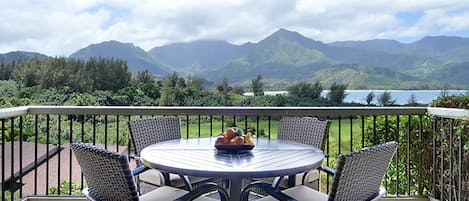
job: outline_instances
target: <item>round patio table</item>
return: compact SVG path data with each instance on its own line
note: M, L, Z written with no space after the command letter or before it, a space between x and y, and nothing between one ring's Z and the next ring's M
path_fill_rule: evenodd
M229 152L217 150L214 146L216 137L208 137L206 138L200 138L178 139L161 142L147 147L142 150L140 154L140 159L146 166L170 173L201 177L226 179L229 183L228 190L230 194L230 200L235 201L239 201L242 188L242 179L247 178L261 178L292 175L314 169L320 166L324 157L323 151L312 146L286 140L261 138L254 138L255 147L252 151ZM292 176L289 178L296 178Z

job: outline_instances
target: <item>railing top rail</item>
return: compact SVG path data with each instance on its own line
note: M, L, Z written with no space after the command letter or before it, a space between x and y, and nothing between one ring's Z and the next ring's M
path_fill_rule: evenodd
M28 110L28 107L15 107L11 108L4 108L0 109L0 119L8 118L12 117L21 116L27 114Z
M443 108L433 107L429 107L428 109L427 107L428 113L428 114L433 115L440 117L455 119L468 119L469 117L469 110L464 109L450 108Z
M157 106L153 107L141 106L28 106L27 114L35 114L90 115L98 114L119 115L261 115L259 116L266 115L291 116L295 115L312 116L344 116L367 115L396 115L419 114L424 114L428 111L426 107L161 107Z
M262 115L273 115L286 116L290 115L319 116L343 116L366 115L389 115L428 114L446 118L461 119L467 119L469 116L469 110L452 108L424 107L166 107L128 106L25 106L21 107L5 108L0 109L0 118L6 118L20 116L27 114L49 114L72 115L164 115Z

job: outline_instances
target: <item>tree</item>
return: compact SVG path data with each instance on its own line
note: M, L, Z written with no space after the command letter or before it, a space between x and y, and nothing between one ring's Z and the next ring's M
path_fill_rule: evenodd
M370 105L372 102L375 96L375 95L372 90L366 97L366 101L367 105Z
M140 71L136 73L135 79L134 81L136 85L143 84L151 83L154 84L156 79L155 76L150 73L148 69L143 70L145 71Z
M222 94L224 101L224 105L228 105L228 99L229 101L228 95L232 90L232 88L233 87L229 86L227 77L225 76L224 75L222 82L217 85L217 90Z
M161 91L161 96L159 100L159 105L162 106L172 106L174 102L174 97L171 92L171 86L170 88L171 82L171 80L167 79L166 78L163 82L163 87Z
M328 95L329 100L335 103L339 103L338 104L342 103L344 99L347 95L345 92L347 85L341 84L336 84L335 82L331 85L330 90L330 91Z
M200 77L188 75L187 81L187 85L195 90L201 90L203 89L203 85L205 81L205 79Z
M225 95L229 95L227 94L232 91L232 88L233 87L229 86L228 80L226 76L224 76L222 80L222 82L217 85L217 89L221 94L227 96Z
M412 93L408 100L407 100L409 105L417 105L418 103L417 104L417 99L415 95L415 94Z
M260 74L258 74L256 78L257 79L252 80L252 84L253 94L255 96L263 96L264 94L263 85L264 85L262 81L262 78Z
M232 92L233 90L233 93L241 95L243 95L245 92L244 88L243 88L240 86L234 86Z
M449 96L449 92L448 88L449 90L449 85L446 83L445 82L440 92L440 96L443 97L447 97Z
M309 83L301 82L300 83L289 86L287 89L289 96L304 98L317 99L321 97L322 90L323 90L321 85L320 82L317 82L313 85Z
M393 101L391 94L392 93L388 91L384 91L378 98L378 101L381 106L385 106L394 105L396 101L395 98Z

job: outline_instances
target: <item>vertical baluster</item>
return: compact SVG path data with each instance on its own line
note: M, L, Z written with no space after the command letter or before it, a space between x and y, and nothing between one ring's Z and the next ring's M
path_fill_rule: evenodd
M246 130L247 132L248 124L248 117L246 114L244 120L245 120L244 123L244 127Z
M69 190L68 194L71 195L72 193L72 168L73 170L72 163L72 150L70 146L69 153ZM71 115L68 116L69 122L69 145L71 145L73 141L73 119Z
M256 115L256 125L257 137L258 139L260 135L259 131L260 133L259 126L259 117L260 116Z
M423 165L423 142L423 117L422 115L418 115L418 129L419 141L418 145L419 149L419 161L418 178L418 191L420 196L424 195L423 194L423 169L422 171Z
M84 126L84 115L79 115L80 129L80 138L81 142L85 142L84 135L85 131Z
M85 131L84 126L84 122L85 116L83 115L79 115L80 121L80 125L81 129L80 127L81 142L84 142L85 141L84 136ZM84 186L84 177L83 173L80 173L80 190L83 190Z
M92 136L93 144L94 146L96 143L97 126L96 121L97 123L96 119L96 115L93 115L93 122L92 129L93 129L92 133L93 131L92 135L94 136Z
M382 141L386 142L388 140L389 124L388 119L388 115L383 116L385 117L385 127L384 140ZM384 182L384 187L387 192L388 190L388 186L387 182L388 176L388 172L386 171Z
M410 156L411 138L411 115L408 115L407 132L407 148L406 153L407 161L406 165L407 187L407 195L411 196L410 195L411 180L410 176L411 172L410 160Z
M107 148L107 146L108 142L107 144L108 129L108 115L105 115L105 123L104 138L104 146L106 150Z
M233 126L238 127L237 124L236 120L236 116L234 114L233 117Z
M338 147L338 151L337 155L340 155L341 153L341 116L338 116L338 141L337 139Z
M353 150L353 116L350 116L350 152L354 151Z
M396 174L396 180L395 184L396 192L396 196L399 196L399 190L400 182L399 177L400 173L399 168L399 147L396 150L395 158ZM396 124L397 122L396 129L396 133L395 131L394 139L398 144L399 146L400 141L399 142L400 132L400 117L398 114L396 117Z
M201 135L201 117L202 116L198 115L198 136L200 139Z
M131 154L132 144L130 133L130 131L128 128L127 130L129 131L129 135L127 137L127 153L130 157ZM131 116L129 115L127 115L127 120L130 121L131 121ZM137 183L138 190L140 190L140 186L138 184L140 182L137 182ZM129 159L130 161L130 158Z
M385 117L385 131L384 136L385 134L384 138L385 137L384 141L385 143L388 139L389 126L389 122L388 115L383 116Z
M221 118L221 133L225 132L224 131L224 115L222 115Z
M444 146L443 130L442 130L439 132L440 138L440 143L441 151L440 155L441 159L440 164L440 200L443 200L444 198L444 177L444 151L443 144ZM442 118L440 118L440 129L442 129L444 128L444 119Z
M119 144L120 146L119 139L119 133L120 135L119 130L119 115L116 115L116 152L119 152Z
M459 141L458 139L458 195L457 200L462 200L461 191L462 193L462 181L463 183L462 176L462 157L463 151L462 153L463 145L462 141L463 135L461 132L458 137Z
M58 160L57 161L57 187L58 193L56 194L61 194L60 182L61 176L60 172L61 168L61 151L62 147L61 142L61 115L58 115L57 129L58 136L57 137L58 150L59 152L57 155Z
M211 115L209 116L210 126L210 136L213 136L213 115Z
M19 146L19 167L23 167L23 116L20 116L19 125L19 139L20 137ZM23 171L19 171L19 183L22 184L23 182ZM22 185L19 189L19 197L23 197L23 188Z
M447 157L449 161L449 174L450 172L449 179L449 188L448 190L449 200L453 200L453 188L454 180L453 163L454 156L453 155L454 150L453 149L454 144L453 146L454 140L453 142L454 126L454 120L452 119L450 120L449 139L449 157Z
M433 168L432 175L432 184L431 195L434 197L436 197L435 190L436 192L436 169L437 171L436 164L436 156L437 158L436 151L436 143L437 125L437 118L434 118L432 123L433 127L432 129L433 133L432 142L432 170Z
M38 163L37 159L38 155L38 121L38 115L35 115L35 133L34 154L34 167L38 167ZM34 168L34 194L37 194L37 168Z
M376 145L378 142L377 137L377 133L376 124L377 116L373 116L373 142L374 144L372 145Z
M361 116L362 133L362 138L361 147L364 148L365 146L365 118L366 118L365 116Z
M330 132L327 132L326 135L326 151L327 149L326 153L330 156L331 156L330 147ZM329 190L329 177L330 177L327 173L326 176L326 191L328 194ZM329 157L326 157L326 166L330 166L330 162ZM330 117L328 116L325 118L330 119Z
M2 162L1 160L2 166L2 184L5 183L5 160L5 146L3 146L5 143L5 119L1 119L2 126L1 124L2 131L1 129L2 137ZM1 185L2 191L2 198L5 198L5 189L4 185Z
M268 138L271 139L271 117L269 114L268 119Z
M14 146L15 139L14 124L14 117L11 117L10 120L11 125L10 132L10 139L11 145L10 149L11 153L11 158L10 163L11 161L10 167L11 165L10 172L11 170L10 175L10 189L14 189L15 189L15 182L16 182L14 178L15 178L14 173L14 162L15 160L14 155L15 151ZM14 192L11 190L10 197L11 200L14 200ZM6 144L2 144L3 146ZM19 169L21 169L20 167Z
M189 136L189 126L190 128L189 119L189 115L186 115L186 137L188 140Z
M45 189L46 195L48 195L49 181L49 149L50 139L49 140L50 133L50 115L46 115L46 176L45 174L46 180L45 178L46 182Z

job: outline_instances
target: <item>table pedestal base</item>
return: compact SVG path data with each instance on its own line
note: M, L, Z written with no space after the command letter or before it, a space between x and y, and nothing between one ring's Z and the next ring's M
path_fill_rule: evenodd
M233 177L235 178L229 178L227 184L228 182L228 190L230 198L230 201L239 201L241 197L241 190L240 190L242 186L242 178L238 177Z

